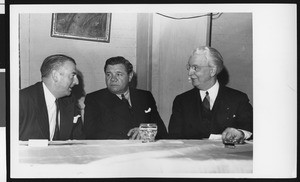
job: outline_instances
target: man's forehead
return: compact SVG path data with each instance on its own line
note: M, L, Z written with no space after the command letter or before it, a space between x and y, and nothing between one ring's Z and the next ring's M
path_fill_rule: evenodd
M205 47L205 48L198 49L198 48L195 50L194 51L190 57L190 59L191 59L199 61L205 61L205 62L209 59L211 58L209 49Z
M121 70L125 71L126 70L125 65L121 64L115 64L113 65L107 65L107 66L106 70L110 69L111 70Z

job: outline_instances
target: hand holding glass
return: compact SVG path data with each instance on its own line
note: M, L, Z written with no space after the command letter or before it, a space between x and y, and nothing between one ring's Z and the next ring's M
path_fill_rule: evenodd
M153 142L155 141L155 137L157 133L157 125L154 123L141 123L139 127L139 133L141 137L142 142L144 143L149 142Z

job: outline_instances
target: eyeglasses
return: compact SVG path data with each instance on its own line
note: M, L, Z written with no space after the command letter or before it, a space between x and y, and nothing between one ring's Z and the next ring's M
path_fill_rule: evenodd
M201 68L206 67L211 67L209 66L202 66L192 65L192 66L188 64L187 63L186 68L188 71L191 69L197 72L201 70Z

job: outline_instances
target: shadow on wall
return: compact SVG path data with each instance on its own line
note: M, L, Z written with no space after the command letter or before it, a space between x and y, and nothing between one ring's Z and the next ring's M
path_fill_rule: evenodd
M223 70L217 75L217 78L220 84L225 85L227 85L229 82L229 76L227 68L224 66ZM137 72L133 72L133 77L130 83L129 82L129 86L133 88L137 88L137 77L138 77L136 73Z
M133 76L131 82L129 83L129 87L136 88L137 88L137 76L136 72L133 71Z
M77 105L79 110L83 110L84 108L84 98L86 94L85 90L84 89L83 75L81 71L78 70L77 75L77 79L78 77L79 84L73 87L72 93L73 93L75 97L78 102Z
M217 75L217 78L220 84L225 86L226 85L229 83L229 76L228 71L226 67L224 67L222 71Z

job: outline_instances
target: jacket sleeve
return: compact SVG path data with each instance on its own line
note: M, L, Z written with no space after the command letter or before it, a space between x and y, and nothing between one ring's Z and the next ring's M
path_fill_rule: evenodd
M85 139L85 135L83 131L83 121L82 117L83 117L81 114L81 110L79 106L77 105L79 104L75 104L74 113L73 126L72 131L72 135L71 139L75 139L80 140Z
M253 110L252 106L249 102L249 100L246 94L243 94L239 102L238 108L237 110L238 116L237 129L240 129L248 131L252 133L253 131Z
M183 118L182 108L182 104L179 97L178 96L174 99L172 109L172 113L170 118L168 130L169 132L169 137L173 139L178 139L183 137L182 134L183 124L184 116Z
M149 98L151 105L151 110L152 108L151 114L152 112L151 116L151 120L152 122L156 122L157 123L158 131L156 137L158 139L164 139L168 138L168 133L166 127L157 110L157 108L155 100L152 94L149 91L150 95L149 93Z
M101 115L100 113L101 113L100 109L97 103L95 98L91 95L88 94L85 99L84 104L85 102L84 115L84 120L83 131L85 135L86 139L96 139L98 138L97 134L99 126L98 128L98 125L99 119Z

